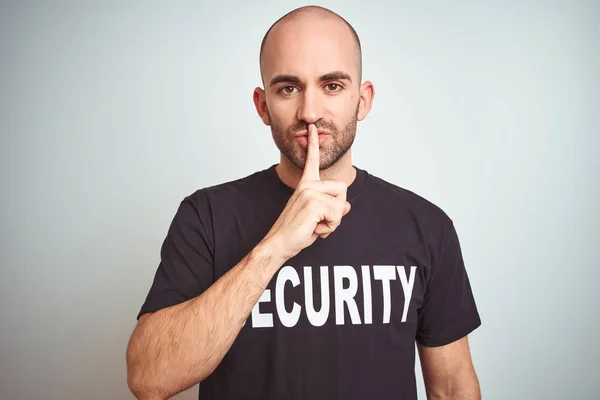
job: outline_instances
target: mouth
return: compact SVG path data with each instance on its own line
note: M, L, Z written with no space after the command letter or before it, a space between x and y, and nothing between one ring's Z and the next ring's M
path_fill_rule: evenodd
M327 135L329 135L329 133L327 131L323 130L317 130L319 137ZM296 137L306 137L308 136L308 132L303 132L301 133L296 135Z
M296 136L296 140L298 140L303 147L306 148L308 147L308 135L309 134L305 133ZM327 132L318 130L318 137L319 145L320 145L326 140L329 135Z

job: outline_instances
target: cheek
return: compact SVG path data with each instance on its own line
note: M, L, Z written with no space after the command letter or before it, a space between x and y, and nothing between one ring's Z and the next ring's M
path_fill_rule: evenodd
M335 99L335 101L331 103L330 112L331 118L334 122L337 128L339 129L343 128L354 119L358 105L356 96L347 96L349 97Z
M286 125L290 123L294 118L296 114L297 109L293 101L272 101L269 105L269 112L272 120L277 123Z
M277 107L269 109L271 117L271 123L281 128L286 129L293 125L297 123L296 116L297 115L295 110L290 108L286 105L286 107Z

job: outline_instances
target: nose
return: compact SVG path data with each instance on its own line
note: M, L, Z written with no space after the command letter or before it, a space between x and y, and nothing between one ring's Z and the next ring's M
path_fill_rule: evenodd
M299 105L297 119L305 122L308 124L315 123L323 117L323 106L321 100L320 100L318 91L310 88L306 88L302 95L301 104Z

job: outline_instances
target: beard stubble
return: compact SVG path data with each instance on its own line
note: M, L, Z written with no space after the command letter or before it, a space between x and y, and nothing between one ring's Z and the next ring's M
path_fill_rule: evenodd
M322 129L328 131L329 136L326 140L320 147L320 170L324 170L329 168L339 161L348 151L351 147L356 137L357 119L359 108L358 106L350 122L340 130L332 123L322 120L317 121L315 125L317 129ZM296 137L299 132L308 132L308 123L301 121L285 129L274 123L269 112L269 116L271 123L271 130L273 139L280 152L298 169L303 170L305 165L307 154L307 149L302 146Z

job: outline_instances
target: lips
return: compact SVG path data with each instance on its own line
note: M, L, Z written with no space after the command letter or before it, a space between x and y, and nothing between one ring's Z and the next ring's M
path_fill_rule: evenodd
M296 136L296 138L301 144L305 149L308 145L308 135L300 135ZM320 145L326 140L329 135L330 134L324 133L323 134L319 132L318 139L319 145Z
M317 131L319 136L324 135L328 135L330 134L326 131L322 130L319 130ZM306 137L308 136L308 132L304 132L306 133L297 134L296 137Z

